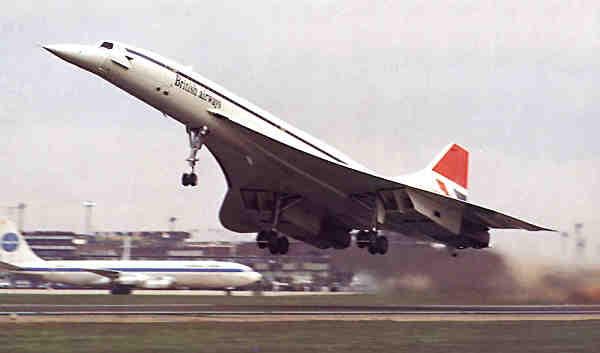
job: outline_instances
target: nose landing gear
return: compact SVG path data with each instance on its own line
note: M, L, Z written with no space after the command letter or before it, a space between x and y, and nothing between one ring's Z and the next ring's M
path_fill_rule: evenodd
M198 162L197 154L204 144L205 138L208 135L209 131L207 126L203 126L200 128L194 128L186 127L186 131L188 135L189 139L190 149L190 156L186 159L191 169L191 173L184 173L181 180L183 186L197 186L197 176L195 172L195 167L197 160Z

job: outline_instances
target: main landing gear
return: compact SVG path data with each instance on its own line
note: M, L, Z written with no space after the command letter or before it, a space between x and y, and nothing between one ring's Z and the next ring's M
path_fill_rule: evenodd
M207 126L204 126L200 128L193 128L187 127L186 130L189 138L190 150L190 156L186 159L191 169L191 173L184 173L182 176L182 186L196 186L198 178L195 172L195 167L197 160L198 162L197 155L198 151L202 148L206 136L208 135L209 131Z
M128 286L119 285L115 285L110 289L110 293L114 295L127 295L131 293L132 292L132 288Z
M363 248L367 247L370 254L374 255L379 254L383 255L387 253L388 249L388 240L386 236L382 236L378 235L376 231L360 231L356 236L356 243L359 248Z
M268 247L270 252L274 255L279 254L283 255L288 253L289 249L289 242L288 238L284 236L279 236L278 232L272 231L262 231L258 233L256 238L257 246L262 249L266 248Z

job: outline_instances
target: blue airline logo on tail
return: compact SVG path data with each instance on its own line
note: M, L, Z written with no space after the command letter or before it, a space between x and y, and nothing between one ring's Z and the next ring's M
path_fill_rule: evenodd
M2 247L5 251L10 252L14 251L18 248L19 242L18 236L14 233L7 233L3 235L2 240Z

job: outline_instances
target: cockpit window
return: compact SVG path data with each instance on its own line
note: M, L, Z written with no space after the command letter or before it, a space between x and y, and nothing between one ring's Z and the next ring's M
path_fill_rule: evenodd
M107 42L103 42L100 47L103 47L109 49L113 49L113 43Z

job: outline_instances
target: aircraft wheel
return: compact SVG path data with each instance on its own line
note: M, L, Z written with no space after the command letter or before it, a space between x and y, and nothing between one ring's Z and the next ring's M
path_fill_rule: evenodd
M183 173L181 181L183 186L187 186L190 185L190 181L189 174L185 173Z
M368 250L369 253L373 255L376 255L378 252L378 250L375 244L371 244L373 245L369 245Z
M196 174L194 173L190 173L189 176L189 185L192 186L196 186L197 184L198 178Z
M267 237L264 231L262 231L257 234L256 240L258 248L263 249L268 246Z
M356 244L358 248L363 248L367 246L368 244L369 237L367 232L363 231L360 231L360 232L356 234Z
M268 247L272 255L273 254L274 255L279 253L279 243L277 235L272 232L268 232Z
M274 246L271 244L269 244L269 250L272 255L276 255L279 254L279 250L277 246L276 245Z
M131 293L131 288L123 286L116 286L112 288L111 287L110 293L114 295L127 295Z
M387 237L383 236L379 236L378 238L377 236L376 242L375 244L379 254L383 255L387 253L388 249L388 241Z
M287 237L280 237L282 238L278 238L277 245L278 249L280 254L287 254L287 253L289 250L289 239L288 241Z

